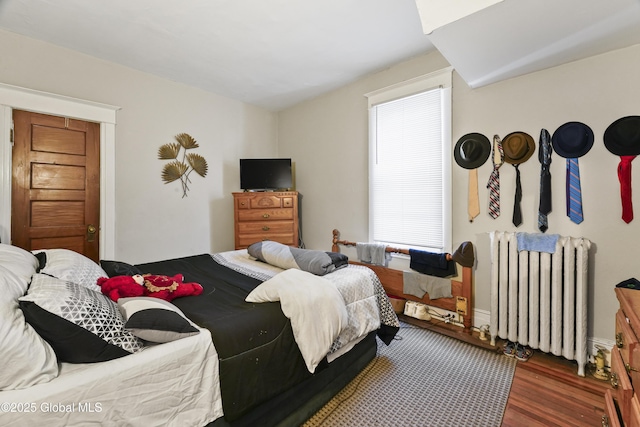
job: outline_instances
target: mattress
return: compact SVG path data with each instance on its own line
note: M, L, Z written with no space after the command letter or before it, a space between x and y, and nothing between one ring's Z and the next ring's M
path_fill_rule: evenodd
M279 302L252 304L244 302L247 295L262 282L283 270L247 258L246 251L232 251L229 258L206 254L135 266L144 273L170 275L183 274L186 282L198 282L203 286L204 292L198 296L179 298L173 301L191 320L200 326L209 329L219 358L221 396L225 420L231 423L247 416L252 411L325 370L330 364L326 358L319 364L314 373L309 372L295 340L291 322L283 313ZM393 328L384 326L383 340L393 336ZM238 254L243 254L240 264L236 264ZM397 318L389 304L390 310L397 323ZM345 347L350 348L355 343L349 342Z
M202 426L222 416L222 408L218 377L218 358L208 330L202 329L199 334L168 343L147 347L142 351L120 358L93 364L77 364L61 363L59 376L49 382L32 386L26 389L0 392L0 425L7 426L43 425L47 427L89 425L112 426Z

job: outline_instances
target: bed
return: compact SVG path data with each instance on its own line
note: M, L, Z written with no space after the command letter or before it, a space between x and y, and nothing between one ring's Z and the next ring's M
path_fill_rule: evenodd
M8 245L0 244L0 285L7 289L0 301L0 335L3 360L11 360L11 368L0 371L0 424L5 425L111 425L252 426L299 425L309 418L352 379L375 357L378 341L390 344L400 324L376 275L369 268L350 265L321 276L293 268L281 268L255 259L244 250L193 256L138 265L115 262L107 263L111 272L74 253L60 249L46 250L44 258ZM106 360L59 362L60 353L76 357L79 348L92 347L73 343L51 343L60 327L52 328L51 313L43 313L55 298L51 298L51 281L60 280L69 289L86 294L98 276L135 273L148 272L159 275L183 274L185 281L201 283L203 290L201 295L175 299L170 306L188 325L189 332L164 342L152 343L140 339L139 348L124 356ZM308 279L303 273L311 275L310 284L321 279L345 299L345 314L340 327L323 339L331 339L328 354L309 360L307 353L297 339L302 330L295 316L289 319L283 311L288 305L284 291L280 290L281 302L246 302L247 297L274 298L268 291L256 292L287 277L291 280ZM30 295L39 282L49 285L47 298ZM378 314L377 321L369 315L374 304ZM110 346L95 353L101 355L112 350Z

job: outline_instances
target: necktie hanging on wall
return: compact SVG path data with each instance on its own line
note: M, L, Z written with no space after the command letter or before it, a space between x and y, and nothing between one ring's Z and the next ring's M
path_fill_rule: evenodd
M478 181L477 168L486 162L491 151L490 143L487 137L478 133L471 133L465 135L458 140L454 149L454 160L462 167L469 170L468 191L468 207L469 221L471 222L480 212L478 192Z
M567 215L574 223L579 224L583 221L582 202L579 167L577 158L570 158L566 160L566 197L567 203L566 207L567 211Z
M515 163L514 167L516 171L516 186L514 200L514 207L513 211L512 222L516 227L522 224L522 219L521 202L522 198L521 179L520 172L518 167L519 165Z
M566 212L571 221L577 224L582 223L583 219L582 192L581 188L578 158L583 156L593 147L594 136L590 127L583 123L579 122L567 122L559 127L554 133L552 137L553 150L562 157L566 158Z
M494 135L492 160L493 164L493 169L490 175L487 187L489 190L489 215L495 219L500 215L500 184L499 180L500 178L499 169L504 162L504 153L501 140L498 135Z
M470 169L469 172L469 179L468 190L469 194L468 201L468 209L469 221L472 222L474 218L478 216L480 212L479 202L478 187L478 180L477 169Z
M521 173L518 166L528 160L535 151L535 142L531 136L523 132L514 132L509 134L502 140L502 144L504 152L504 161L513 165L516 172L516 187L514 201L514 207L512 219L513 224L517 227L523 223L522 212L520 204L522 199Z
M618 167L618 176L620 185L622 208L622 218L626 223L630 223L633 219L633 212L631 188L632 168L631 162L637 156L620 156L621 160Z
M606 129L603 137L605 146L611 153L620 156L620 162L618 166L618 176L620 184L620 190L622 206L622 218L625 223L630 223L633 219L633 212L631 186L631 161L638 155L640 155L640 116L626 116L615 121Z
M540 188L540 199L538 213L538 227L540 231L544 233L548 228L548 215L551 210L551 180L550 167L552 150L551 141L551 137L549 133L546 129L541 129L538 155L541 165Z

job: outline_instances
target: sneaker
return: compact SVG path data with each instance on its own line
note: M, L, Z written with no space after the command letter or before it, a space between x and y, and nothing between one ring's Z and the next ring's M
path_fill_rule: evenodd
M533 352L531 349L527 349L527 348L521 345L517 345L516 348L515 355L516 359L520 361L525 362L532 356Z
M503 354L509 357L515 357L516 353L517 344L513 342L509 341L508 341L503 350Z

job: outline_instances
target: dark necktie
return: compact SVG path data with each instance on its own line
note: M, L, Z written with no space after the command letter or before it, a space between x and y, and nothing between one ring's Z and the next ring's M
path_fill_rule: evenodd
M522 215L520 203L522 198L521 180L520 173L518 166L518 164L513 164L516 171L516 189L514 201L514 208L512 220L513 223L516 227L522 224Z
M550 134L546 129L542 129L541 132L540 139L539 160L541 164L540 189L540 197L538 217L538 227L540 231L544 233L548 228L548 220L547 216L551 210L551 179L550 168L552 150Z

